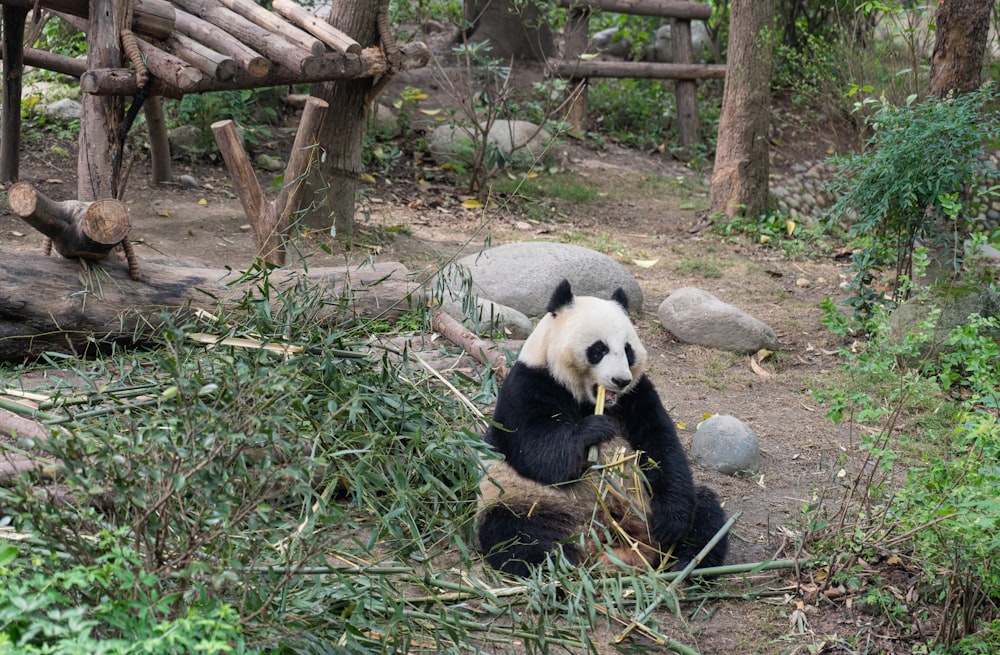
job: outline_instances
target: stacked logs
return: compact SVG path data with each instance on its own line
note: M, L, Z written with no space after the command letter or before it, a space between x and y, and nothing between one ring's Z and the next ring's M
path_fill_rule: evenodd
M154 80L153 94L179 98L185 94L376 76L387 70L384 55L379 48L362 49L356 41L310 13L291 0L274 0L272 12L249 0L134 0L131 28L142 60ZM81 91L97 95L135 95L144 83L130 67L87 70L85 62L26 47L24 63L81 77ZM85 32L90 0L40 0L40 6L52 11ZM404 47L402 69L426 65L429 54L424 43ZM29 8L36 6L36 0L4 0L4 4Z

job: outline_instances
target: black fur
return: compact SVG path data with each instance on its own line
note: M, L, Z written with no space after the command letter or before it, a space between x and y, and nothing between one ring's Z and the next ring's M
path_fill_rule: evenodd
M686 565L716 533L726 518L712 490L694 485L688 459L678 439L673 422L665 410L651 381L644 375L629 393L622 394L604 415L594 415L594 405L579 402L543 368L531 368L518 361L511 370L500 391L494 415L494 424L484 437L520 475L544 484L560 484L578 479L586 471L588 447L620 435L635 449L642 452L640 463L645 472L651 493L650 521L652 533L664 550L673 545L678 568ZM480 516L479 543L490 564L500 570L524 575L528 566L541 562L556 545L576 536L560 517L559 507L537 507L527 517L502 506L494 506ZM719 566L726 556L727 540L722 540L702 562L702 566ZM574 563L580 558L580 551L563 548Z
M571 303L573 299L573 295L569 281L564 278L557 286L552 295L546 309L548 313L556 314L559 309Z

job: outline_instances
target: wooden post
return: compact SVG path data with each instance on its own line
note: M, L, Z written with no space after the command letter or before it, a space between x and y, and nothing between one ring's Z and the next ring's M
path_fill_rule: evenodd
M565 33L565 47L564 58L569 66L579 62L587 47L590 9L581 7L573 7L567 11L568 22ZM569 81L567 92L571 98L576 97L571 102L567 114L567 120L572 130L580 132L584 131L586 127L587 109L587 78L572 76Z
M291 215L299 210L304 194L307 175L316 155L320 129L329 105L321 99L310 97L306 104L283 179L283 185L275 200L267 201L248 157L240 142L235 125L231 120L218 121L211 126L224 160L233 179L233 185L251 225L258 257L268 263L281 266L285 263L286 253L285 241L291 228Z
M78 165L78 200L87 201L117 197L119 170L115 170L113 159L119 147L117 132L124 118L124 98L117 96L99 96L85 93L82 100ZM126 2L113 0L91 0L87 36L87 69L117 68L122 66L121 32L125 17Z
M675 83L675 92L677 112L677 123L681 148L686 156L690 156L692 147L701 142L699 131L699 118L697 110L697 83L693 80L677 79ZM688 65L693 63L690 21L685 19L671 19L671 40L673 59L673 64Z
M3 73L2 118L0 118L0 182L8 182L17 181L19 174L19 156L21 124L21 99L24 62L24 31L27 9L4 4L2 8L3 34Z
M161 97L157 95L151 95L145 102L143 106L150 146L150 156L153 182L158 184L171 181L172 177L171 155L168 137L163 112Z

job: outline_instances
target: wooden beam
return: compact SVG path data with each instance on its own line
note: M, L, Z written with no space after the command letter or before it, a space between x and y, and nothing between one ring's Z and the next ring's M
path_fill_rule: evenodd
M275 0L272 4L273 9L290 21L322 41L336 51L347 54L360 54L362 47L353 39L323 20L312 14L303 7L292 0Z
M276 34L216 2L205 0L174 0L176 4L193 14L216 26L265 56L271 61L281 65L305 77L314 77L320 68L319 57L289 41L280 34Z
M162 42L165 50L194 66L203 73L218 81L223 82L233 79L237 71L237 64L233 59L206 46L180 33L176 33Z
M182 10L177 10L176 15L177 31L191 38L220 53L231 57L244 72L251 78L260 78L268 75L271 70L271 62L250 47L233 38L222 29L200 18Z
M387 69L387 63L380 48L365 48L360 57L331 52L320 59L321 67L316 77L306 77L280 66L275 66L268 75L263 77L251 77L241 69L232 81L222 82L203 76L200 82L185 93L192 93L259 88L272 86L362 78L380 74ZM99 95L134 95L138 90L133 73L128 69L96 69L87 71L80 79L80 88L85 93ZM426 66L430 55L427 45L417 42L401 45L402 59L401 71ZM178 97L185 95L179 89L154 83L154 92L167 97Z
M320 57L327 51L324 43L309 33L284 21L277 15L250 0L218 0L222 5L274 34L279 34L296 46L311 53L314 57Z
M560 61L555 66L556 75L569 78L609 77L624 78L666 79L685 80L712 79L723 79L726 74L726 66L709 64L684 64L644 62L590 61Z
M166 0L131 0L134 2L133 19L131 28L134 32L158 39L166 38L174 30L173 23L174 6ZM90 0L40 0L39 6L56 12L65 13L85 19L89 18ZM27 9L33 9L36 5L36 0L3 0L3 4L20 7Z
M609 12L668 18L675 18L693 20L708 20L711 16L711 5L703 3L679 1L675 0L556 0L556 4L563 8L588 8L599 9Z

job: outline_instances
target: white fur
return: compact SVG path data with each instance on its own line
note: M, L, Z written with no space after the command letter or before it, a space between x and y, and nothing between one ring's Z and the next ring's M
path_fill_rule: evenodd
M613 393L625 393L637 383L646 367L647 354L625 309L615 301L586 296L575 296L569 304L557 310L556 314L548 313L540 321L523 346L518 360L533 368L546 368L557 381L570 391L578 402L596 403L595 389L598 384ZM587 348L597 341L603 341L610 350L597 365L591 365L587 357ZM626 344L630 344L634 354L634 363L629 367L625 350ZM613 379L628 380L626 385L616 384Z

